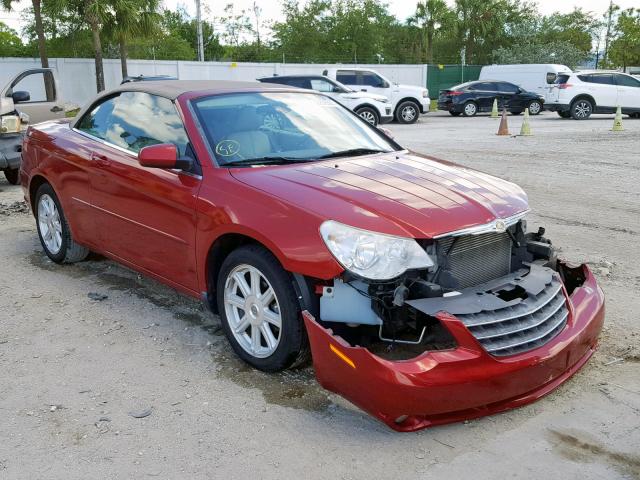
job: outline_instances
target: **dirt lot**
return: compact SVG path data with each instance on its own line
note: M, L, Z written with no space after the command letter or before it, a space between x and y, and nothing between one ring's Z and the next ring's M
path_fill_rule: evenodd
M640 478L640 329L637 316L640 306L640 120L624 119L625 133L611 133L612 116L601 116L586 122L563 120L550 112L532 120L533 137L496 137L497 121L486 117L466 119L433 112L414 126L391 126L399 142L418 151L430 153L516 181L528 191L533 212L529 226L544 225L567 259L591 263L607 296L607 320L599 351L581 372L551 395L532 405L499 415L410 434L397 434L315 384L312 369L270 376L249 369L234 358L220 330L219 322L193 301L98 256L75 266L54 266L42 253L31 217L20 203L21 189L0 182L0 479L87 479L334 478L338 479L425 478L463 478L470 474L476 479L527 478L607 479ZM508 117L513 131L518 131L522 117ZM108 296L102 300L89 299L89 292Z

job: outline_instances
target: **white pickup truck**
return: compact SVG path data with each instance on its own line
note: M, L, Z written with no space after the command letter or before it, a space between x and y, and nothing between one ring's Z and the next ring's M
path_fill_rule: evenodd
M408 124L415 123L421 114L429 113L430 105L429 93L426 88L415 86L397 84L392 82L381 74L372 69L351 67L325 69L322 74L355 90L384 96L389 99L395 119L400 123Z
M71 111L76 110L78 106L64 103L59 92L54 70L46 68L35 68L23 71L8 80L5 86L0 91L0 169L10 183L17 184L19 180L18 176L21 154L22 136L28 123L32 124L64 117Z

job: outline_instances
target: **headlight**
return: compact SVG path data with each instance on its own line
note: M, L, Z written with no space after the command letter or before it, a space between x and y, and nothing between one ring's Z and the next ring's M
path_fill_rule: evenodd
M422 94L423 98L428 98L429 94L428 90L423 90Z
M343 267L351 272L368 279L377 280L385 280L395 278L410 269L427 268L434 265L432 260L414 239L392 236L355 228L330 220L324 222L320 228L321 235L329 250Z

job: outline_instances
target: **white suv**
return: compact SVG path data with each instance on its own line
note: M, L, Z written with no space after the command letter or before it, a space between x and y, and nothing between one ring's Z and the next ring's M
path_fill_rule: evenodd
M272 83L285 85L318 91L333 98L340 103L353 111L369 123L375 126L381 123L387 123L393 120L392 110L391 105L386 97L366 92L357 92L343 85L338 82L319 75L284 75L259 78L257 80L264 83Z
M344 68L335 68L324 70L323 75L356 90L385 96L390 100L395 118L398 122L408 124L416 122L421 114L429 112L430 104L429 93L427 89L422 87L396 84L392 82L379 73L371 69L346 67Z
M568 74L559 74L555 83L550 89L545 106L545 110L556 111L563 118L571 117L578 120L588 119L592 113L614 113L619 105L623 114L638 118L640 117L640 81L630 75L614 71L592 70L586 70Z

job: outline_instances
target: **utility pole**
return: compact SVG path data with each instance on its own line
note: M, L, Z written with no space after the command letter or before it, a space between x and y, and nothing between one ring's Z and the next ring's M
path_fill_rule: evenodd
M607 27L605 39L605 46L603 58L603 62L605 65L608 60L608 52L611 32L612 20L613 10L614 12L613 0L611 0L608 11Z
M197 18L197 30L198 52L198 60L202 62L204 61L204 51L203 32L202 28L201 7L201 0L196 0L197 14L196 12Z

